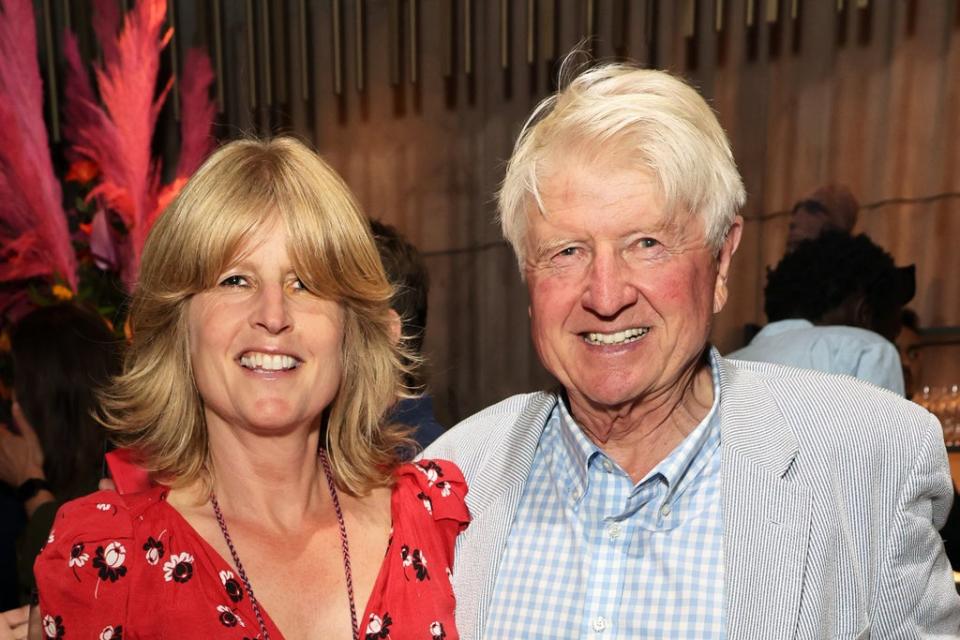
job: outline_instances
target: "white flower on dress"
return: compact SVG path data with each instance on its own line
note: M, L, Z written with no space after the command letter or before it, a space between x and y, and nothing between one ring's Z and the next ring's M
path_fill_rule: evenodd
M164 573L164 578L166 582L174 581L182 583L186 582L192 577L194 557L185 551L184 553L171 555L168 561L163 565Z
M43 617L42 624L43 630L47 638L56 638L60 637L60 632L62 631L63 627L59 625L56 619L51 615L48 614Z
M218 605L217 610L219 613L219 619L222 624L227 627L233 627L238 625L241 627L246 627L242 620L233 609L224 605Z
M449 482L445 481L440 481L436 485L441 491L441 497L449 497L451 493L451 486Z
M113 625L109 625L102 630L99 636L99 640L112 640L116 636L119 629L112 626Z
M432 515L433 511L432 510L432 502L430 498L424 492L420 492L417 496L421 501L428 513Z
M105 512L110 510L112 508L112 504L108 503L98 503L96 506L97 509Z
M378 634L382 629L383 624L381 618L377 615L371 612L370 617L368 624L366 628L366 633L371 634Z
M433 640L441 640L446 638L446 634L442 624L438 621L433 621L429 627L429 631Z
M126 551L123 545L119 541L114 541L107 546L103 555L105 563L107 567L115 569L123 565L125 558Z
M154 566L158 564L164 553L164 544L150 536L147 541L143 546L146 561L152 566Z
M54 542L55 538L55 532L52 528L48 536L47 541L48 544L52 544Z
M89 554L84 551L84 545L81 543L76 543L71 549L70 558L68 562L68 567L83 567L89 559Z

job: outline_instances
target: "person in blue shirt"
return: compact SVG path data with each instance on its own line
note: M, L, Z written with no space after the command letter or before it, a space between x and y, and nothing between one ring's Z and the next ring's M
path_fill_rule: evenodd
M388 278L395 290L391 300L391 308L395 315L395 339L404 340L410 353L421 357L427 321L429 282L429 275L418 249L391 226L376 220L371 220L371 227L379 254ZM425 448L445 431L434 416L433 399L426 390L426 380L421 367L414 367L415 374L407 374L405 381L407 388L415 393L417 397L401 398L386 419L391 422L407 425L414 428L412 436L420 449Z
M770 322L743 348L728 355L732 359L768 362L833 373L850 375L888 389L902 396L905 392L901 360L894 342L901 329L902 308L913 298L915 287L914 266L897 267L890 255L864 235L851 236L842 231L828 231L813 239L802 241L768 273L765 291L765 312Z

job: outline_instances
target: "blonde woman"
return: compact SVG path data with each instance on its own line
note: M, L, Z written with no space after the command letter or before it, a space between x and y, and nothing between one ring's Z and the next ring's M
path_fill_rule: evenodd
M122 374L103 394L103 421L120 444L132 450L158 486L130 496L103 491L63 506L36 568L45 634L52 638L188 637L249 638L456 638L450 573L454 540L469 519L464 502L466 488L458 468L442 460L400 465L396 456L407 442L403 431L380 422L384 413L402 392L400 354L390 334L389 287L366 222L343 182L326 164L294 139L280 138L269 142L241 141L226 145L210 158L152 230L143 255L141 279L130 310L134 337Z

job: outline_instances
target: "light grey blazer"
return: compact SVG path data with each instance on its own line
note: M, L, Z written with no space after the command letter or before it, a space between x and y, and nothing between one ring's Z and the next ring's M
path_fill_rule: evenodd
M960 602L937 530L945 521L953 493L941 429L933 415L887 391L852 378L759 363L718 359L721 389L720 416L721 424L725 602L729 639L960 637ZM474 521L458 539L454 575L459 633L464 640L482 639L500 560L542 430L557 400L556 394L541 392L509 398L465 420L427 449L424 456L456 461L470 485L467 500Z

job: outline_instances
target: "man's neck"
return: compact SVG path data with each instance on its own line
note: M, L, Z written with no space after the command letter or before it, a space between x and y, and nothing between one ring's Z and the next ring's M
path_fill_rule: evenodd
M690 434L709 412L714 400L713 382L709 364L702 364L665 392L641 399L614 411L597 411L593 407L579 405L571 400L571 413L586 435L637 482L665 458Z

